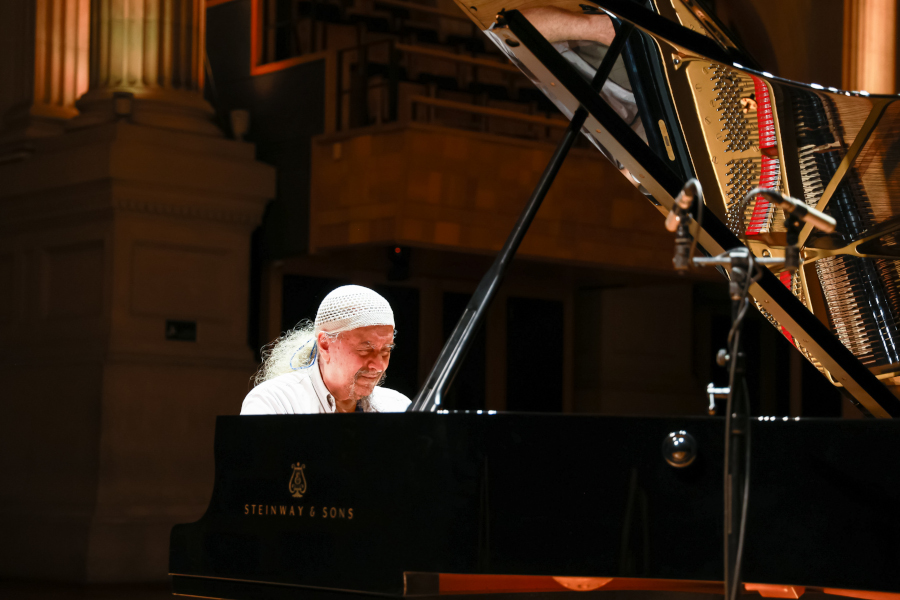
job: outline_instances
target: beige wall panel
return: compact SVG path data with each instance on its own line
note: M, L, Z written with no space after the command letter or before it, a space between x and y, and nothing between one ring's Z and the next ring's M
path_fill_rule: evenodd
M132 281L131 312L136 316L151 316L169 318L223 320L228 316L225 304L225 296L227 292L229 261L228 251L199 247L165 245L148 242L136 242L132 251Z
M98 359L108 331L108 309L110 282L109 223L97 218L82 217L52 219L39 230L24 228L9 237L15 253L16 308L7 339L0 339L0 349L20 358L40 356L49 344L68 349L77 342L82 353L90 352L92 357Z
M87 507L83 513L69 504L63 510L57 507L47 508L40 514L9 510L0 519L0 529L3 533L4 544L0 550L0 577L11 580L78 581L84 578L91 517L91 512Z
M69 580L83 577L88 541L88 532L96 501L100 430L101 363L83 360L78 353L68 353L58 345L47 344L39 362L14 359L0 363L4 415L0 422L0 471L3 481L0 490L0 577L39 578Z
M5 450L0 457L4 479L0 492L2 502L18 501L53 505L60 502L91 503L95 497L90 493L91 480L89 476L96 462L96 436L99 431L100 394L99 363L83 360L47 346L44 362L28 365L16 360L5 362L2 370L4 385L4 417L0 426L0 447ZM27 486L16 485L27 482Z
M13 313L15 302L15 296L17 291L14 278L14 255L10 252L6 253L0 253L0 332L8 332L9 324L13 317Z
M159 503L178 506L188 510L204 510L212 490L213 469L212 464L215 415L238 415L244 397L250 388L249 381L256 365L250 364L243 368L229 368L186 363L178 365L148 362L143 364L112 363L105 372L105 391L108 399L104 402L102 420L105 434L101 448L101 489L97 500L107 505L125 502L149 506Z
M212 492L214 472L213 450L215 415L238 414L253 371L252 363L245 368L230 368L192 364L114 364L107 367L104 379L104 397L97 508L91 532L88 578L94 581L162 580L166 577L168 562L168 535L173 524L196 521L206 509Z
M117 222L115 240L116 254L112 349L117 352L149 352L175 358L218 358L250 362L251 354L246 344L247 284L249 277L249 237L246 226L123 211ZM197 342L169 341L165 339L165 323L167 319L193 321L197 323Z
M103 309L104 249L102 241L96 240L83 243L46 248L43 253L43 275L41 299L42 314L45 319L71 319L100 317Z
M122 181L149 186L152 194L178 193L182 195L189 194L196 201L214 193L207 203L220 211L233 201L243 196L251 212L255 207L255 197L266 194L274 196L274 190L271 184L272 168L252 161L252 146L228 140L204 140L208 144L200 144L189 135L160 131L155 137L152 129L145 131L128 129L119 133L114 144L109 167ZM135 193L147 188L132 188Z

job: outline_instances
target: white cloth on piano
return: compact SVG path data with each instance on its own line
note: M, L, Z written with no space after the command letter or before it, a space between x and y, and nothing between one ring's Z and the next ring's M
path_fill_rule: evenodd
M241 415L300 414L333 413L336 409L335 400L326 387L319 371L319 365L317 361L310 367L279 376L259 384L248 393L242 404ZM404 394L377 385L372 394L359 404L367 412L404 412L411 402Z

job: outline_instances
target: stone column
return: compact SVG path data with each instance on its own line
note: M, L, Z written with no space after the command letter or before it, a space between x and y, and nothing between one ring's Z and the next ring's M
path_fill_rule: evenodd
M74 127L93 125L127 116L133 123L218 136L222 132L212 123L213 109L202 99L205 47L205 0L91 0L90 53L90 90L76 103L82 115L73 123Z
M897 92L895 77L897 42L897 0L844 0L844 47L843 86L849 90L864 90L871 93L892 94Z
M3 23L12 30L4 32L4 39L13 39L15 46L7 49L12 53L23 55L10 58L20 63L12 66L21 73L16 81L7 81L6 91L17 92L17 97L9 99L4 120L5 138L38 137L61 133L65 121L78 114L74 103L88 88L88 58L90 15L90 0L25 0L9 4L18 8L12 16L14 21Z
M79 115L67 120L64 134L0 144L0 398L22 399L4 403L0 427L0 578L106 583L166 581L171 526L197 520L205 511L213 483L213 434L216 415L237 413L256 365L247 343L251 235L275 189L275 168L256 161L253 144L224 138L212 122L212 109L202 98L203 0L0 0L0 50L13 48L16 61L0 52L0 104L48 105L50 114L68 117L77 86L60 75L69 73L66 7L79 6L85 35L89 35L87 91L75 102ZM37 4L45 7L46 43L35 45ZM3 20L4 14L15 16L16 27Z

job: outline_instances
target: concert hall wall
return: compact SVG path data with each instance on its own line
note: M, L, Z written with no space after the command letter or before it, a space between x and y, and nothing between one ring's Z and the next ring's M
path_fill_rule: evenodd
M246 139L256 145L257 158L277 168L277 196L267 207L262 228L255 242L258 260L271 260L308 252L309 237L310 139L324 131L325 107L325 60L317 60L261 74L253 74L251 67L251 0L233 0L207 9L207 51L211 76L210 84L206 89L207 98L215 105L221 123L226 129L230 128L228 115L231 110L247 110L250 114L250 126Z

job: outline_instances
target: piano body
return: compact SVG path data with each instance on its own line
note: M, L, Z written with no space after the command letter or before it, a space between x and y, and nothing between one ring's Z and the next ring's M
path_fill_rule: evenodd
M170 570L176 595L239 599L287 597L489 595L518 593L601 594L617 590L722 593L724 424L720 418L625 418L581 415L453 414L416 402L421 411L408 413L218 418L216 434L216 479L210 506L201 520L172 529ZM784 256L784 215L761 197L742 199L755 186L774 188L829 213L839 224L835 235L800 232L802 266L796 274L768 270L749 290L758 308L833 383L844 386L864 413L878 417L900 416L900 401L884 384L900 375L900 167L900 98L834 90L790 82L762 71L694 0L555 2L551 5L580 15L613 16L620 32L634 25L621 54L628 81L606 82L600 95L592 87L591 44L550 44L511 0L469 0L457 3L570 119L582 110L583 132L665 215L690 176L703 182L707 211L691 232L711 256L744 244L757 256ZM806 591L877 600L900 599L899 426L894 420L752 419L749 426L753 441L743 575L745 589L770 597L796 598ZM452 379L432 374L423 390L440 389ZM502 267L482 282L495 289ZM477 328L477 309L462 318ZM466 341L455 332L448 345Z
M230 599L332 597L348 593L378 596L439 596L521 592L598 593L617 589L660 590L722 594L722 488L723 422L720 418L631 418L578 415L421 413L243 417L219 416L216 431L216 481L209 508L199 522L173 528L170 569L176 594ZM753 453L744 566L747 585L769 584L772 589L823 591L873 599L900 597L900 480L897 476L900 424L893 420L753 420ZM695 459L685 467L670 466L662 448L670 433L686 430L694 440ZM295 472L302 471L302 485L296 485Z

